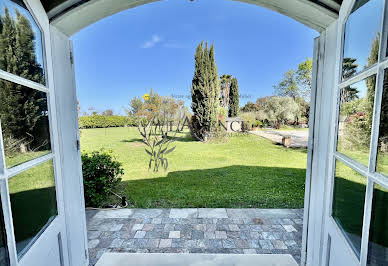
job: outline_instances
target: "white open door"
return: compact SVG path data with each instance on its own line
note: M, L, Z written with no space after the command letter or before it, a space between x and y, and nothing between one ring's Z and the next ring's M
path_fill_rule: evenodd
M336 61L334 80L334 86L332 119L330 125L329 149L326 155L329 157L326 174L326 188L324 223L324 238L321 245L323 252L321 264L333 266L344 265L349 266L362 265L388 265L388 157L387 149L388 137L387 123L388 115L387 110L388 106L387 41L386 0L344 0L340 12L338 23Z
M64 166L67 162L64 157L59 113L56 101L59 97L54 76L51 29L47 15L39 0L0 0L0 188L1 198L0 221L0 265L24 266L31 265L49 266L80 265L87 265L85 218L83 206L82 184L79 174L71 177L65 177ZM68 191L78 192L74 199L69 199ZM78 157L76 142L73 142L74 155ZM78 172L80 163L78 160L73 166ZM68 185L72 182L78 182L76 187ZM71 235L76 233L78 237L70 240ZM71 246L78 250L72 253ZM67 61L70 55L66 49ZM75 201L72 209L71 202Z

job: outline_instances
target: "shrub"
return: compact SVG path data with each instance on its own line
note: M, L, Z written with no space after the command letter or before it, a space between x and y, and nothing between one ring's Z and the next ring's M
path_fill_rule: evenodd
M263 125L263 123L261 121L257 120L253 123L253 127L262 127Z
M94 151L90 153L82 153L82 168L84 184L84 193L86 206L93 207L102 207L107 200L111 193L121 181L121 177L124 173L121 162L115 161L111 151L106 151L102 150L100 151Z
M254 113L249 112L247 113L243 113L239 116L242 118L243 122L243 126L242 130L244 131L248 131L252 130L252 127L255 121L256 121Z
M129 117L125 116L111 116L97 115L93 115L91 116L87 116L79 117L79 127L80 129L91 128L99 128L118 127L122 127L130 125L137 122L135 121Z

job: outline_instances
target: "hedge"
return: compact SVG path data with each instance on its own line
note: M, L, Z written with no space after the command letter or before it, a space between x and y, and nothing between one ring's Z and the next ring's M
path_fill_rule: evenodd
M128 117L129 116L120 116L116 115L112 116L97 115L93 115L91 116L87 116L79 117L79 128L81 129L92 128L101 128L116 127L133 126L137 126L138 124L137 119Z

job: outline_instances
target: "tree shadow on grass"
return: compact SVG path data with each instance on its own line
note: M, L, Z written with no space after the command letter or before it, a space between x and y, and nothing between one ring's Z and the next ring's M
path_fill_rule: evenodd
M170 137L172 138L177 142L192 142L194 141L190 134L185 134L187 135L181 136ZM143 139L141 138L134 138L130 139L124 139L119 142L127 143L131 143L138 142L143 143Z
M27 245L29 240L36 236L57 214L56 194L55 187L48 187L39 189L27 190L20 192L11 194L10 196L12 211L13 222L18 251L22 250Z
M347 178L337 177L335 179L333 210L333 217L344 231L348 234L349 238L356 246L360 246L362 231L364 210L365 194L366 186L357 182L353 182L349 180L349 175ZM387 207L388 203L388 193L379 189L374 189L373 196L374 200L373 201L372 217L370 229L370 240L375 243L381 246L388 247L388 230L386 230L386 223L388 216L388 211Z
M203 207L214 208L218 207L241 208L302 208L304 203L304 186L306 169L234 165L220 168L169 172L166 177L160 177L145 179L123 181L123 188L131 206L141 208L166 208Z

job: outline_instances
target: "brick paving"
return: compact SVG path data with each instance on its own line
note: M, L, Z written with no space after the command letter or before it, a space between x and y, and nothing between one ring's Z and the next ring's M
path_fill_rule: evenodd
M109 210L86 210L87 222L90 265L94 265L104 252L158 253L209 253L214 254L221 253L244 254L291 254L299 264L302 234L303 218L303 209L200 209L192 208L190 209L131 209Z

